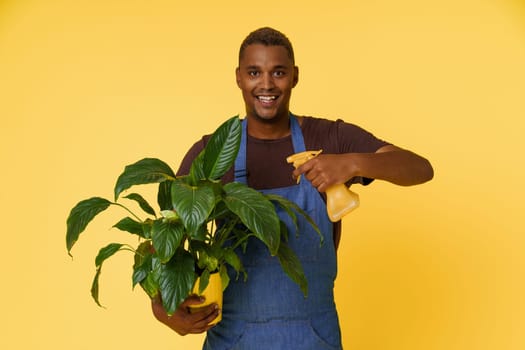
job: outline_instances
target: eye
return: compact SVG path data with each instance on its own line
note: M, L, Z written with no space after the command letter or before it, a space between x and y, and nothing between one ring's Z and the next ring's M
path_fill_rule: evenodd
M248 75L251 77L255 77L259 75L259 72L254 70L250 70L249 72L248 70Z
M274 74L274 76L279 77L281 77L285 75L287 73L284 71L282 71L278 70L280 71L275 71Z

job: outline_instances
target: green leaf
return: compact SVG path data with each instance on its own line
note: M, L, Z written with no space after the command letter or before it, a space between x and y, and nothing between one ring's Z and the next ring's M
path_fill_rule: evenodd
M205 225L203 225L198 227L197 231L189 233L192 240L201 241L205 241L208 237L208 231Z
M289 231L287 225L286 227L286 223L281 220L280 223L280 230L281 240L288 242L289 240ZM298 233L297 231L297 235L298 237Z
M234 116L225 122L213 133L204 150L204 171L206 178L215 180L223 176L226 171L233 165L239 149L242 131L241 122L238 116Z
M123 244L117 243L111 243L106 246L105 247L100 249L98 254L96 257L95 261L96 267L100 267L105 260L113 255L117 252L122 248Z
M214 209L212 213L213 214L208 217L209 221L220 219L228 216L231 212L230 210L221 199L216 204ZM216 194L216 198L221 198L222 196L221 192L215 192Z
M230 278L228 274L227 268L225 265L221 265L219 272L221 279L223 291L226 289L229 284L230 280Z
M215 272L218 268L220 256L217 255L215 250L211 248L209 244L199 240L191 240L190 245L189 251L193 252L193 256L198 256L197 265L199 269L203 270L207 269L211 272Z
M122 231L125 231L130 233L139 235L141 237L146 238L146 235L144 233L143 223L136 221L129 217L126 217L121 220L116 224L112 227L114 227Z
M152 232L152 239L155 250L162 263L169 261L181 243L184 236L184 229L181 223L162 219L158 219L153 223Z
M163 182L163 181L175 178L175 174L169 166L161 160L153 158L145 158L133 164L126 166L124 171L117 180L114 191L115 201L123 191L134 185L146 184Z
M191 186L181 181L173 181L171 188L172 205L177 212L187 230L191 233L196 232L199 226L205 222L213 209L215 204L215 195L211 186L207 186L204 184L201 186Z
M234 269L238 274L240 270L241 272L242 267L242 263L240 259L236 253L231 249L225 249L223 252L223 256L225 261L234 268Z
M236 279L240 278L239 277L240 272L244 272L245 282L247 277L247 273L244 269L242 262L236 253L231 249L225 249L223 253L224 253L223 257L227 264L228 264L233 267L237 274Z
M204 268L205 268L210 271L216 271L218 266L219 262L217 258L211 254L206 254L203 252L202 251L203 255L202 257L204 261L203 264L202 262Z
M285 242L281 242L277 256L278 256L279 260L284 272L296 283L298 284L305 297L307 296L308 292L308 283L301 265L300 261L295 254L289 247Z
M103 306L99 301L99 279L101 272L101 268L97 268L96 271L96 273L92 283L91 289L91 293L92 297L97 304L98 306L103 307Z
M171 221L175 221L180 220L179 216L175 210L162 210L160 213L162 217Z
M147 213L153 216L156 216L155 210L151 207L147 201L139 194L137 193L132 193L124 197L125 198L136 201L143 210Z
M210 273L207 269L203 271L199 279L199 293L197 294L202 294L204 290L205 290L209 283Z
M132 280L132 286L133 288L138 284L143 282L151 271L151 256L149 256L149 262L145 261L142 265L134 267L133 271Z
M161 271L161 267L162 265L157 257L153 253L151 261L152 269L147 276L140 284L144 291L152 298L156 298L159 292L160 288L159 283Z
M139 266L144 262L146 258L154 253L154 248L153 250L152 244L150 240L147 240L140 243L135 252L134 258L134 262L135 266Z
M320 239L321 244L323 244L324 238L317 225L309 215L299 206L295 203L281 196L273 194L264 194L268 199L286 211L288 215L292 218L296 229L296 233L299 233L298 229L297 218L294 212L296 212L305 218L307 221L317 233Z
M170 188L171 184L171 180L166 181L162 182L159 185L157 196L157 201L161 211L164 210L170 210L172 209L171 198L171 192Z
M144 238L149 239L151 238L151 232L154 221L148 218L142 223L143 235Z
M89 199L79 202L71 211L67 220L66 247L67 245L68 254L71 255L70 251L80 235L95 216L109 207L112 203L104 198L94 197Z
M161 269L159 281L160 289L163 305L168 315L172 315L181 303L187 298L191 291L195 281L194 261L192 255L180 248L166 265L161 265Z
M137 283L142 283L146 279L148 275L152 270L152 266L153 248L150 241L145 241L140 244L136 250L134 257L133 273L132 278L132 283L133 289Z
M209 255L206 251L208 250L207 246L203 243L202 247L196 248L196 245L193 241L192 243L193 248L192 246L194 252L198 253L198 258L196 262L198 267L198 268L202 270L206 268L206 266L208 259Z
M295 212L292 208L292 206L296 206L300 209L295 203L288 200L281 196L274 194L265 194L266 197L273 203L283 209L292 220L293 223L297 234L298 235L299 233L297 217Z
M97 305L102 306L99 301L99 278L101 274L102 269L102 265L105 260L113 255L117 252L122 248L123 244L117 243L112 243L99 250L99 252L95 260L96 268L96 273L92 283L91 294Z
M256 237L266 244L273 256L277 253L280 241L280 228L279 219L272 203L261 193L240 183L234 182L225 185L224 189L226 193L224 200L229 209L239 216L244 225L254 233Z
M202 150L198 155L192 162L190 169L189 176L190 182L192 185L196 185L200 180L202 180L206 179L206 174L204 171L204 150Z
M156 298L159 292L159 284L158 282L159 278L156 272L152 270L147 276L140 284L143 289L150 298Z

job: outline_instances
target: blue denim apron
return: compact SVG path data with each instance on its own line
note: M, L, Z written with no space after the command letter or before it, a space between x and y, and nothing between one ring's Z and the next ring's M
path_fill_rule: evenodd
M247 282L241 275L236 282L236 272L230 271L231 282L225 291L222 321L207 332L203 349L210 350L240 349L245 350L309 350L342 349L340 330L333 294L334 282L337 270L332 225L327 215L325 203L319 193L304 176L298 185L260 191L280 195L294 201L314 219L324 236L324 244L320 246L320 238L304 219L299 219L299 235L295 235L295 229L286 212L278 211L279 216L287 225L290 233L288 244L300 259L308 281L308 297L304 297L299 287L283 272L277 257L270 256L268 248L256 240L250 240L245 254L239 254L248 275ZM243 129L240 149L235 164L235 181L246 183L246 163L247 123L246 118L243 122ZM305 151L304 139L297 118L290 116L292 140L295 153Z

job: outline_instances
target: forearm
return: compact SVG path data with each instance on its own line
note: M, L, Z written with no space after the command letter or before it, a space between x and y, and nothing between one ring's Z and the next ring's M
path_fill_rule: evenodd
M375 153L350 153L346 155L347 159L345 163L351 168L349 172L352 176L358 176L387 181L402 186L408 186L423 183L433 178L433 168L428 160L410 151L393 146L385 146Z

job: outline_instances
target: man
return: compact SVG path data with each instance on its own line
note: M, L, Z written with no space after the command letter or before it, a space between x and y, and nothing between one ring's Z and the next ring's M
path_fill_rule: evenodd
M282 33L270 28L261 28L251 33L242 43L239 54L239 65L236 71L236 81L242 93L246 108L246 117L243 122L244 138L234 167L224 176L223 181L242 181L263 193L276 193L296 202L315 220L325 238L325 244L320 247L315 235L307 225L298 225L305 229L297 239L291 237L290 245L301 260L309 283L309 294L306 299L294 284L282 272L278 263L269 259L267 250L254 248L242 256L243 264L249 270L247 283L241 281L231 283L225 292L223 311L212 304L199 313L189 314L186 306L202 303L198 297L190 296L171 317L167 316L159 301L153 301L152 306L156 318L180 334L208 332L204 349L341 349L341 339L339 325L333 297L333 289L336 272L336 252L341 230L340 222L332 223L327 218L324 192L332 185L358 183L368 185L374 178L405 186L419 184L430 180L433 176L433 169L427 160L413 153L383 141L355 125L311 117L294 116L289 109L290 94L298 81L298 72L291 43ZM294 170L285 160L287 156L306 150L323 149L323 153ZM205 137L190 149L179 170L179 175L187 174L192 160L203 148L209 137ZM219 313L223 312L223 320L213 328L208 325ZM306 179L297 184L295 180L299 175Z

